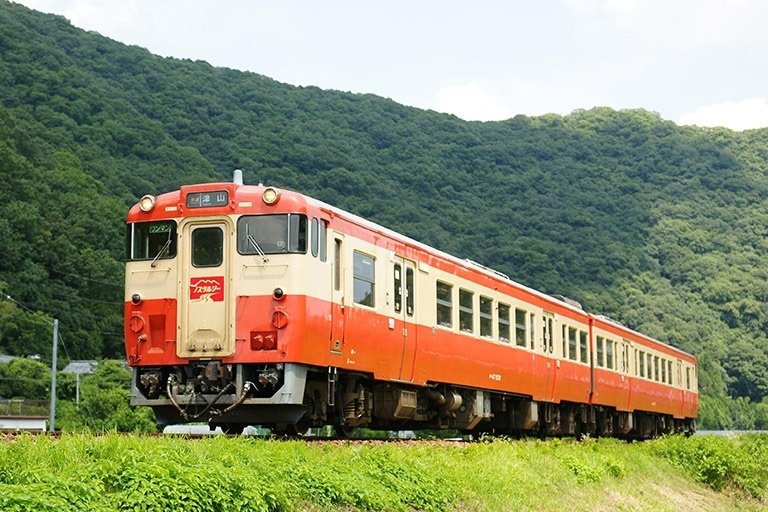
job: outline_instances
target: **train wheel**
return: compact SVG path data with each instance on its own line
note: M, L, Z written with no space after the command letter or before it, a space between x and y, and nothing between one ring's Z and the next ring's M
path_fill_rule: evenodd
M308 431L310 427L310 420L301 420L295 424L287 425L287 432L292 435L301 436L305 435Z
M351 438L356 427L342 426L334 426L337 436L345 438Z
M229 435L240 435L246 427L248 425L241 423L228 423L224 424L220 424L218 425L222 430L223 433Z

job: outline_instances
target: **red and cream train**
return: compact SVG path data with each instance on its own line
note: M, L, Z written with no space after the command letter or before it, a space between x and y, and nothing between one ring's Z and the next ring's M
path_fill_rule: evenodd
M643 439L665 433L694 431L698 405L696 359L691 355L629 329L605 317L589 314L571 301L537 292L481 265L449 255L299 193L243 184L238 170L234 182L192 185L156 197L146 196L127 214L125 324L127 358L133 370L132 404L153 407L159 424L205 420L228 431L259 424L278 431L301 432L312 426L333 425L345 434L357 427L392 429L457 429L463 432L548 435L601 435Z

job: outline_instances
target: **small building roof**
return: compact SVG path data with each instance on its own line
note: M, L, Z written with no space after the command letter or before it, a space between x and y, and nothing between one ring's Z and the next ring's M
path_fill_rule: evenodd
M86 374L90 374L94 372L99 363L98 361L94 360L73 360L63 369L60 371L63 373Z

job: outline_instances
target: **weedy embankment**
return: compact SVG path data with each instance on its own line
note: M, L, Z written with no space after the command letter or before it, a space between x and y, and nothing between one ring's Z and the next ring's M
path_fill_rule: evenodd
M217 437L192 440L183 438L118 435L65 434L58 438L22 435L0 442L0 510L29 511L78 511L151 510L218 511L389 510L393 511L622 510L641 511L764 510L768 505L768 435L748 435L726 438L712 436L672 437L645 443L628 443L612 440L494 441L458 444L442 442L381 443L276 441L262 439Z

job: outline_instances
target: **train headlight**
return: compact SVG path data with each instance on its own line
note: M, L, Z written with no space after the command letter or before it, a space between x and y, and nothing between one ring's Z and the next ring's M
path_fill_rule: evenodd
M280 191L272 187L267 187L262 194L262 198L265 203L269 205L275 204L279 200L280 196Z
M282 288L278 287L273 290L273 298L276 300L282 300L285 296L284 290Z
M139 206L142 211L147 212L151 211L154 207L155 203L155 197L151 195L147 194L140 199Z
M131 301L133 305L137 305L141 303L142 299L140 294L136 293L131 296Z

